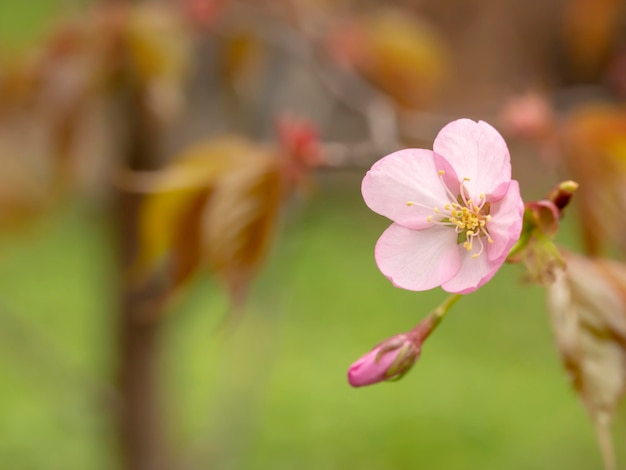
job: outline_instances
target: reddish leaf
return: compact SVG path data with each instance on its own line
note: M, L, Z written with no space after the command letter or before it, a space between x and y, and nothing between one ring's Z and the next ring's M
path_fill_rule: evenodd
M155 179L155 192L145 199L141 213L140 228L141 250L135 269L136 280L143 282L165 268L173 290L177 290L188 281L203 261L226 286L235 305L244 300L249 284L257 272L270 246L282 197L284 193L283 160L275 153L241 140L225 138L196 146L183 153Z
M404 13L391 10L380 10L352 21L347 25L341 23L331 35L330 46L332 55L342 63L349 63L393 98L399 105L409 108L419 108L431 104L447 74L447 52L443 41L429 25Z
M572 0L566 4L563 27L563 32L569 57L578 72L584 78L593 77L604 65L613 48L622 25L624 6L622 0Z
M623 216L626 211L626 108L607 105L596 105L581 108L571 115L563 127L562 140L564 155L571 177L580 184L578 199L580 218L587 254L599 255L610 243L614 243L626 252L626 239L622 236L626 229L626 220Z
M283 194L283 180L277 158L272 154L258 153L251 155L249 162L232 171L217 183L203 220L203 240L206 259L211 267L227 286L236 305L241 303L245 298L250 283L260 267L271 244Z

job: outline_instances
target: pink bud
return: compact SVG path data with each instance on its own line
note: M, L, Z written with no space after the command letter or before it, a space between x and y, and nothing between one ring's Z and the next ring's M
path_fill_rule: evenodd
M532 217L532 223L534 228L550 238L554 237L558 233L560 214L559 209L553 201L549 200L540 200L538 201L532 201L526 204L525 206L529 216ZM526 222L530 224L531 220Z
M348 372L348 382L354 387L359 387L376 383L387 380L398 379L410 370L418 358L420 353L420 346L415 344L407 335L397 335L381 343L368 353L362 357L351 366Z

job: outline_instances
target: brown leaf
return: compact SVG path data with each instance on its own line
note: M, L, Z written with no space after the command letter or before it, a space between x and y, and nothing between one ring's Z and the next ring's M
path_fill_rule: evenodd
M133 271L134 282L142 282L169 259L174 264L174 271L175 287L188 278L193 269L191 259L198 250L194 228L197 224L203 207L207 200L211 189L195 187L160 193L148 196L142 205L139 222L140 238L140 253ZM201 259L197 256L197 264Z
M567 268L556 273L556 280L548 289L548 306L559 351L574 386L584 403L597 428L598 437L607 469L615 469L615 460L610 429L616 409L626 390L626 265L613 261L592 259L572 254L566 254Z
M572 0L566 4L566 9L564 13L563 32L569 58L579 75L583 78L592 78L602 68L611 52L622 24L621 20L624 6L622 0Z
M204 261L227 287L235 306L244 300L250 282L258 270L270 245L281 201L284 191L282 161L279 155L262 147L239 139L223 138L195 146L182 154L168 167L162 171L154 182L157 191L145 198L142 208L139 227L141 244L140 252L133 273L136 282L144 283L158 273L167 273L173 293L187 282Z
M4 74L0 74L0 119L3 127L12 127L12 133L21 134L19 126L21 120L28 123L26 132L39 131L40 139L21 136L20 155L30 160L35 154L48 161L47 171L57 188L65 189L78 181L81 176L81 165L87 160L91 164L90 160L81 155L83 141L86 135L93 131L93 116L105 69L103 53L104 42L93 17L88 17L85 23L69 22L60 25L36 47L24 52L19 60L14 60L5 65ZM86 152L90 155L97 154L89 135L90 144Z
M252 34L248 32L242 32L233 34L223 40L220 45L222 49L221 54L220 67L220 71L224 79L236 92L248 96L259 88L259 75L267 54L262 42Z
M210 266L227 286L235 305L240 304L245 298L249 284L256 274L270 247L283 194L283 180L277 158L271 153L258 153L252 155L248 163L232 171L217 183L203 220L203 241L206 258Z
M447 74L447 52L443 42L434 29L425 23L407 14L390 9L375 11L352 21L347 25L339 25L331 38L331 53L342 62L350 62L367 78L382 89L400 105L409 108L421 108L431 103L439 90Z
M50 204L50 188L43 179L38 177L31 169L26 167L19 159L8 156L2 153L3 149L0 146L0 233L19 228L43 212Z
M176 256L186 261L181 262L186 268L177 267L183 272L191 270L190 255L184 252L195 248L193 243L185 243L185 239L197 238L199 230L198 224L210 193L221 178L243 161L241 157L250 151L246 142L237 139L226 138L193 146L182 153L167 167L151 179L152 188L149 195L143 201L139 219L140 252L133 270L134 282L143 282L161 265L175 247L183 251ZM190 273L181 276L186 279Z
M185 27L184 20L180 12L164 5L152 4L144 4L134 8L129 17L125 34L126 45L129 49L133 70L143 89L145 106L155 118L165 123L169 122L179 114L184 104L184 93L183 86L187 78L191 65L191 39Z
M573 179L581 185L577 197L581 226L586 250L589 255L599 255L611 242L626 252L626 238L622 235L626 229L626 220L623 216L626 211L626 107L610 105L587 105L574 112L565 123L562 130L562 145L568 169Z

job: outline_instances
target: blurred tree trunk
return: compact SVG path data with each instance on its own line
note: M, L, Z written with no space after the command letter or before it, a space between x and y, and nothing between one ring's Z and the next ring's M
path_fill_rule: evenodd
M141 195L115 189L113 208L119 258L118 288L119 308L117 315L117 336L115 345L117 353L117 384L120 401L117 419L117 437L120 447L122 468L129 470L171 470L174 466L170 460L163 421L163 408L160 393L160 341L161 325L159 312L162 307L158 287L135 289L129 280L129 272L138 248L138 224ZM133 80L133 74L128 67L125 46L120 45L119 55L122 59L118 80L117 108L114 115L120 141L118 162L130 170L153 170L159 166L157 147L158 133L143 106L141 87ZM115 3L139 3L140 0L101 0Z
M118 386L121 399L118 423L121 449L124 468L131 470L163 470L172 468L168 459L161 413L162 409L159 392L161 388L159 382L160 336L161 324L158 313L159 305L154 300L160 293L154 288L134 291L128 280L128 272L138 247L137 227L141 195L118 191L115 203L118 245L120 255L118 333ZM129 127L122 162L135 171L154 169L157 165L154 140L156 136L151 133L146 115L142 112L139 100L132 95L123 98L124 121Z

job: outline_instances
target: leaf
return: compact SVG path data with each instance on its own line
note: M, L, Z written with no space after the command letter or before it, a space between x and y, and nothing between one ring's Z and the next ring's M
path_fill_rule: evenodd
M283 195L283 180L276 156L270 153L256 153L247 164L239 167L221 179L215 187L203 221L203 236L204 250L208 264L227 287L236 306L242 303L245 299L250 282L256 274L270 247Z
M594 78L605 63L613 48L622 27L623 2L619 0L573 0L567 3L563 18L563 33L569 58L578 74L583 78Z
M200 27L209 27L217 23L225 13L231 0L182 0L182 7L189 21L193 24Z
M223 39L221 43L220 72L225 80L235 91L248 97L259 87L259 75L263 64L266 60L267 51L261 41L255 36L249 32L242 32L238 33L234 33Z
M183 240L197 236L191 227L197 227L197 222L202 216L202 212L214 187L221 178L243 161L243 156L250 151L247 143L230 137L210 142L198 144L184 151L167 167L160 172L153 181L152 192L142 202L139 223L140 251L132 273L136 282L142 282L158 268L174 248L178 248L178 256L188 261L183 262L189 271L189 256L183 250L195 248L190 244L186 244Z
M226 286L235 306L240 305L270 246L284 190L282 161L275 152L240 139L223 138L195 146L184 152L170 165L160 173L155 181L155 192L146 197L142 205L139 224L140 250L133 272L135 283L144 283L159 273L166 274L171 283L172 294L185 284L202 264L206 264Z
M90 16L84 23L69 21L60 25L35 48L25 51L19 59L10 61L0 75L0 120L6 119L1 127L14 127L10 132L20 136L20 156L29 160L37 158L46 161L46 170L56 189L66 189L79 181L84 175L80 172L87 166L93 166L93 161L81 154L81 145L89 139L88 155L99 154L94 149L92 135L87 135L94 132L94 112L101 103L98 96L106 69L105 35L94 22L94 17ZM23 129L19 129L20 121L25 121L29 124ZM26 138L24 132L29 134Z
M145 104L155 117L167 123L180 112L184 103L184 92L183 87L191 67L191 41L182 17L177 11L162 5L144 4L134 7L129 17L125 32L125 38L132 62L132 67L139 82L143 87Z
M566 163L571 176L581 185L577 196L580 215L581 227L587 254L598 255L611 243L616 245L626 253L626 240L623 236L626 226L626 220L623 216L626 211L626 108L619 106L597 104L581 107L573 113L565 123L562 130L562 142Z
M556 273L556 280L548 289L548 308L551 318L558 348L573 385L586 407L596 427L606 469L615 469L615 459L610 428L616 409L626 390L626 265L613 261L587 258L572 254L566 254L567 268Z
M39 177L19 159L3 154L3 150L0 146L0 233L19 228L39 215L50 206L51 190L47 181Z
M424 22L412 17L406 13L390 9L385 9L372 12L365 16L355 19L356 23L346 28L347 34L338 34L336 39L342 43L338 46L347 56L343 59L353 61L358 71L392 97L399 105L409 108L420 108L426 106L432 102L447 75L448 62L446 49L443 42L434 29Z
M141 282L164 262L166 257L176 246L180 246L181 235L189 232L188 227L193 225L193 217L200 217L193 211L207 199L210 191L206 189L193 188L159 193L147 197L142 206L139 223L141 245L139 257L134 269L134 276L135 282ZM193 248L193 243L189 243L188 247Z

